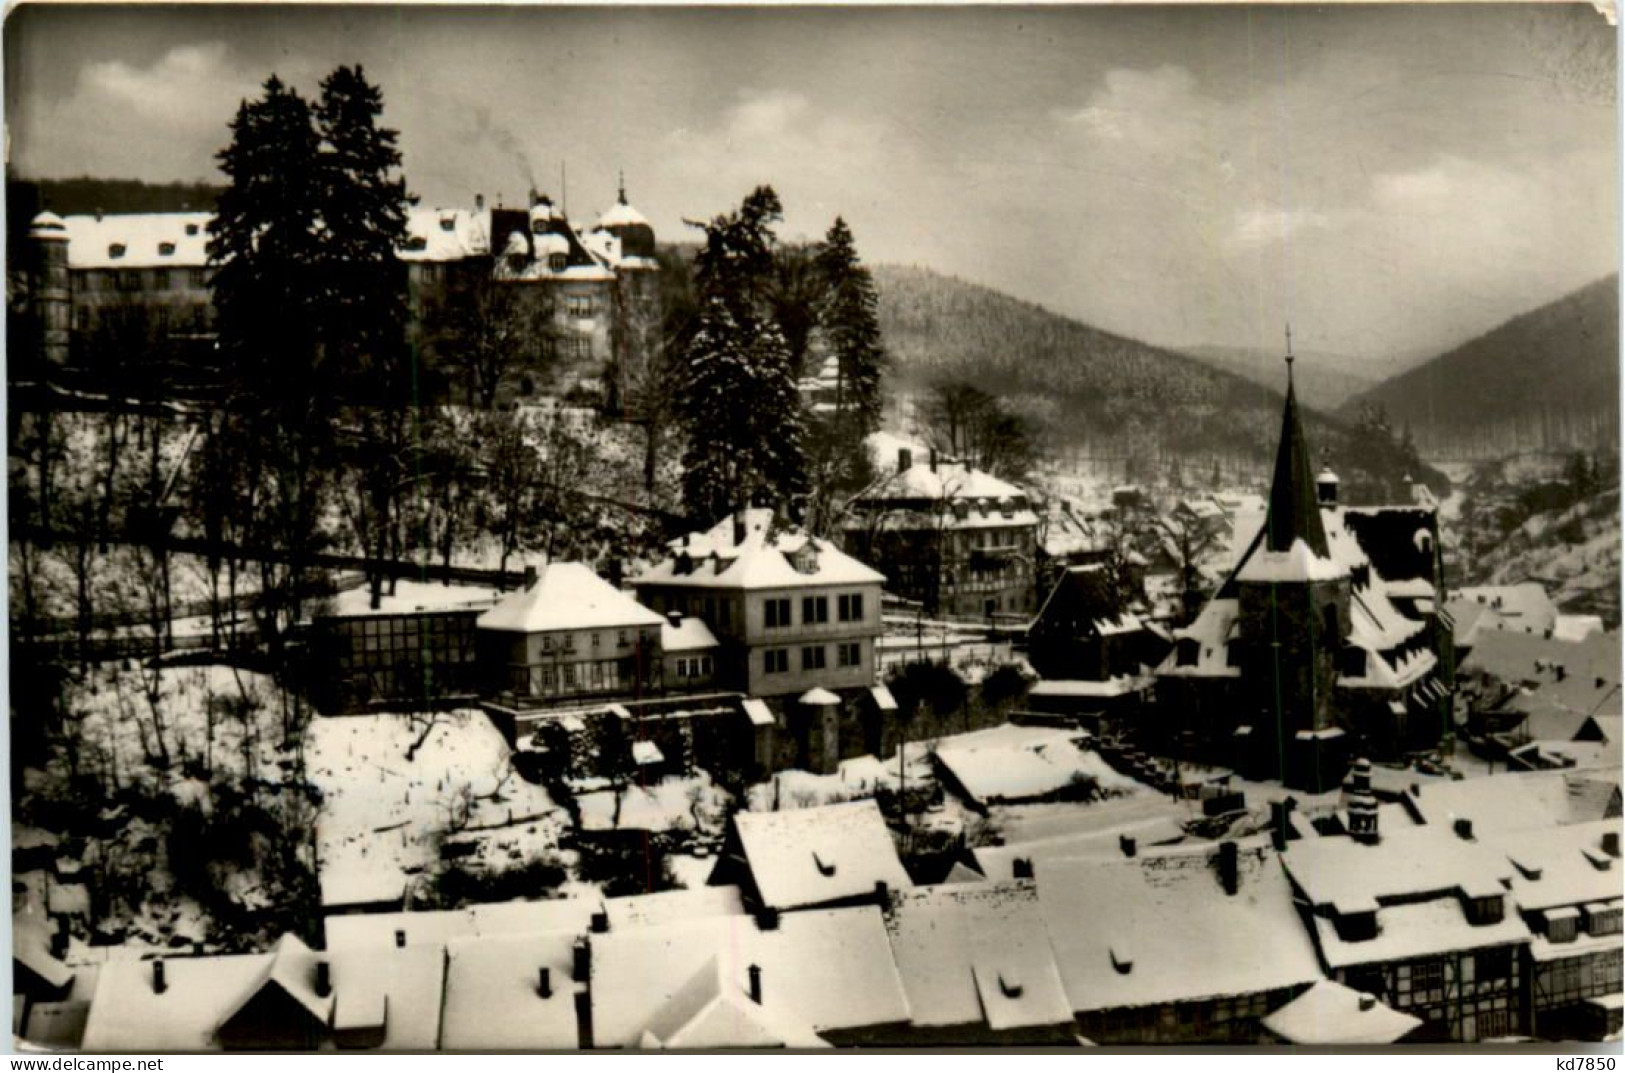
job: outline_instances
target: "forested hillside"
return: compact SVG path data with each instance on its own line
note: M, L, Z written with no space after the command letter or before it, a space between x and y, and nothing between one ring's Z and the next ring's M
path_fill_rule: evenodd
M880 295L880 317L897 389L919 391L946 380L967 381L1008 400L1036 422L1042 435L1054 446L1186 463L1188 472L1206 473L1212 461L1266 463L1278 439L1285 370L1282 366L1279 386L1268 387L1210 366L1194 358L1100 330L991 289L916 267L885 265L874 268ZM1339 468L1350 493L1368 492L1368 498L1392 498L1408 465L1391 451L1371 447L1355 425L1310 412L1304 415L1315 450ZM1425 473L1429 483L1448 484L1440 475Z
M1615 274L1512 320L1473 340L1350 401L1342 412L1351 415L1363 402L1382 406L1396 425L1409 425L1423 454L1490 457L1524 451L1617 446L1619 415L1619 280Z
M1306 405L1332 411L1353 396L1376 386L1385 376L1386 372L1371 372L1368 364L1346 355L1295 349L1299 396ZM1220 369L1270 387L1278 387L1281 375L1281 355L1279 351L1235 347L1205 346L1180 346L1179 351Z

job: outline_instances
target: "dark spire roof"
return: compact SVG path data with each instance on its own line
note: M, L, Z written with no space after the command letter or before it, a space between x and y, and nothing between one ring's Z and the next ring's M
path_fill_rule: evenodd
M1320 513L1312 463L1301 425L1292 377L1292 362L1289 333L1289 352L1287 357L1288 382L1280 437L1268 507L1266 526L1266 548L1270 551L1281 552L1290 550L1295 540L1302 539L1311 551L1321 558L1329 557L1328 544Z

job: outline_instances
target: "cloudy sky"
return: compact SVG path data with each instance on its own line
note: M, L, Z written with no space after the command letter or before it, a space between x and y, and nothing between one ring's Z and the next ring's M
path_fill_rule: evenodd
M1585 4L1525 7L1280 10L925 9L579 10L26 8L8 21L6 98L10 160L24 175L218 179L211 160L237 103L273 71L308 93L339 62L361 62L384 89L387 121L401 131L408 181L425 204L470 204L475 191L517 202L532 183L558 196L566 168L571 215L590 218L613 201L617 171L624 168L632 200L666 237L683 234L682 220L726 211L757 183L772 183L786 204L785 235L820 235L836 212L849 219L867 260L911 263L976 280L1110 329L1161 343L1276 346L1287 318L1300 345L1374 362L1439 350L1617 268L1619 213L1614 33Z

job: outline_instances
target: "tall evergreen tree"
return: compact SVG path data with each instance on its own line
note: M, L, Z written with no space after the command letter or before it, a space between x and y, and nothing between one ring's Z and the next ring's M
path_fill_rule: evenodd
M684 455L684 500L694 518L711 521L745 505L763 505L799 511L806 484L802 415L789 349L768 305L774 276L773 227L783 212L777 195L768 187L760 187L745 199L738 212L718 217L706 226L706 243L694 261L699 310L684 355L679 407L689 440Z
M861 439L879 427L882 403L881 384L886 358L878 321L878 298L870 270L859 261L852 233L843 218L837 217L827 234L817 260L826 296L819 320L824 335L838 363L837 413L852 415L851 434Z
M211 427L207 450L236 470L248 462L255 487L208 498L214 508L236 514L229 525L218 519L206 522L205 529L282 550L287 561L260 560L261 627L275 652L285 623L297 617L312 554L320 540L321 502L333 414L330 367L320 359L319 332L322 286L314 266L321 264L319 142L308 103L273 75L265 84L263 98L242 103L231 125L232 140L216 157L229 182L218 201L208 245L226 409Z

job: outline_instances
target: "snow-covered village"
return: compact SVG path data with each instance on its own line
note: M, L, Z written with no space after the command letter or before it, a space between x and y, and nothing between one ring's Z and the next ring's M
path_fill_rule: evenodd
M690 1049L1504 1046L1618 1042L1623 1027L1617 99L1615 32L1587 6L1295 9L238 9L23 6L6 21L10 868L14 1049L40 1053L483 1052Z

